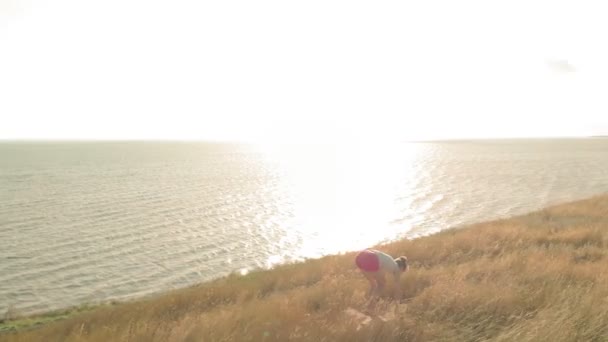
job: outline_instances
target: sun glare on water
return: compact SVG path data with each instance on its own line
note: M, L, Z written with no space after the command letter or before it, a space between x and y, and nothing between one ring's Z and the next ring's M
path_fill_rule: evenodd
M293 219L286 234L293 239L301 238L299 250L295 254L311 257L363 248L370 245L370 241L377 242L387 237L395 237L406 232L408 228L407 222L394 223L396 217L403 217L403 209L399 205L403 193L407 193L409 188L415 186L414 181L416 161L421 156L421 148L416 144L396 144L325 143L321 144L268 144L259 146L268 163L275 166L277 175L288 199L281 211L288 212Z

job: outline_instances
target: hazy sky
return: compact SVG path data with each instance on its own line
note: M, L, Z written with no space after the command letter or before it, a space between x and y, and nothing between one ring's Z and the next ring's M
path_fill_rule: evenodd
M275 1L35 0L0 0L0 138L57 138L274 139L344 138L403 139L458 137L576 135L608 133L608 24L606 6L602 1L362 1Z

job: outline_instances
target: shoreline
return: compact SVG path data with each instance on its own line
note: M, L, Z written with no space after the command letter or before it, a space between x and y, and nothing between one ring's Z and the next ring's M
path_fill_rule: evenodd
M19 197L8 197L6 215L9 240L5 238L1 296L0 319L11 305L19 317L46 313L88 303L93 305L113 300L122 301L184 287L218 278L237 268L247 270L289 258L315 257L364 247L401 236L413 238L463 223L480 222L527 212L561 201L584 198L608 189L603 171L608 165L608 160L602 157L607 144L572 142L524 143L505 146L495 144L419 146L381 150L366 147L360 155L348 150L325 151L321 155L342 161L311 178L300 165L318 150L268 151L268 160L264 153L236 154L234 149L221 150L183 147L156 149L151 146L122 149L110 147L64 147L48 150L42 148L6 149L7 155L17 157L9 165L8 189ZM45 183L40 197L28 191L29 179ZM186 197L176 197L170 192L156 191L159 179ZM359 231L357 242L342 239L338 226L346 232ZM259 190L276 188L281 195L267 194L262 202L257 199ZM345 169L349 177L340 177L328 192L323 188ZM52 160L66 157L66 166L56 167ZM339 206L334 208L325 195L335 195ZM210 156L217 168L207 168L205 162ZM201 188L187 185L201 181ZM361 211L360 220L350 214ZM38 166L31 170L27 169L30 162ZM105 175L120 175L115 181ZM215 179L207 186L207 176ZM285 166L276 167L285 158ZM304 212L316 215L309 219Z
M486 286L493 285L492 277L501 278L501 273L510 270L499 263L518 265L517 255L530 252L532 256L570 253L571 267L604 259L604 229L608 224L608 193L586 199L554 205L537 211L501 219L459 226L430 235L411 240L400 240L373 247L396 255L405 250L413 265L414 273L404 277L406 297L414 304L425 295L428 302L441 293L426 294L427 288L433 284L440 284L459 272L468 273L464 278L458 277L449 280L457 286L472 279L489 276ZM13 319L5 319L0 322L0 340L46 331L55 326L69 326L90 324L98 320L105 320L114 315L132 317L127 313L144 312L146 308L153 308L162 318L166 310L175 307L180 313L179 317L193 315L209 316L222 324L227 324L224 318L218 316L223 309L241 315L239 305L247 312L249 305L270 305L280 312L281 306L274 306L274 300L284 299L285 294L312 290L313 296L324 297L331 291L320 284L330 285L352 280L337 287L346 292L340 295L343 301L328 310L343 310L345 305L350 308L360 302L365 284L364 280L352 270L352 257L355 251L296 263L280 265L270 270L257 270L246 275L235 274L184 288L119 302L102 303L98 305L84 305ZM317 314L317 306L323 307L323 302L316 302L312 307L304 306L310 316ZM465 263L480 264L468 271L458 268ZM577 272L589 277L595 276L583 268ZM142 322L148 322L156 318L143 315ZM495 258L504 254L504 260L496 263ZM517 238L517 234L530 234L528 238ZM514 248L508 251L515 256L507 256L507 245ZM208 331L196 326L191 331ZM90 333L94 334L98 330L92 328ZM192 301L202 306L192 306ZM556 233L559 239L553 238Z

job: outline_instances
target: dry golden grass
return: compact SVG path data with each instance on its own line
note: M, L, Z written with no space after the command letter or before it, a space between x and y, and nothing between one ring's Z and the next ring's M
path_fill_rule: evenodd
M390 300L388 291L375 309L378 315L390 314L394 319L385 321L377 318L362 326L344 312L348 308L363 309L367 283L354 267L354 253L329 257L242 276L233 276L191 288L175 291L152 299L103 307L33 329L1 334L0 341L330 341L608 341L608 274L606 264L608 240L608 195L561 205L523 216L473 225L410 241L401 241L378 247L393 255L408 255L412 269L402 280L406 300L402 305Z

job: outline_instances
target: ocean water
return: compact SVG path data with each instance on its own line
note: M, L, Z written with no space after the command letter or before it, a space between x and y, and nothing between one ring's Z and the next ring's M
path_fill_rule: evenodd
M519 214L557 203L578 199L608 191L608 139L502 140L368 144L251 145L173 142L0 142L0 317L7 311L22 315L82 304L127 299L198 283L235 272L243 273L285 262L363 248L381 242L399 238L416 238L458 225Z

